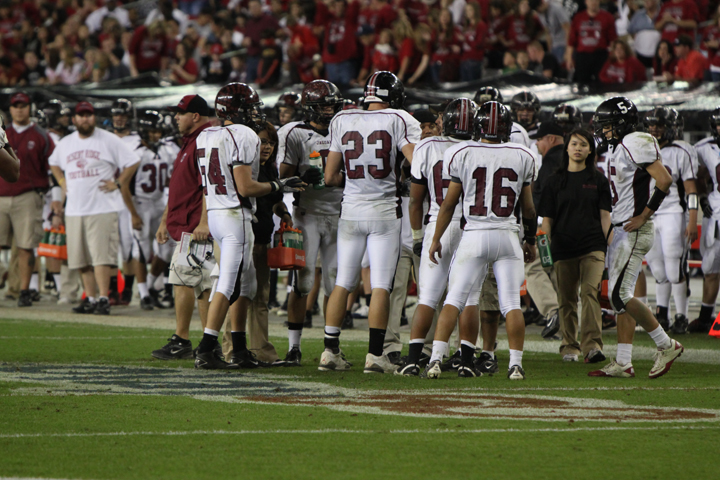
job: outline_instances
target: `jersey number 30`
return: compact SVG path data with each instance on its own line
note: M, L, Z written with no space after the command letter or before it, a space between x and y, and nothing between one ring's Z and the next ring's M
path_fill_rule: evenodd
M207 171L204 165L200 164L201 173L205 179L204 184L204 195L209 194L207 189L208 183L215 185L215 195L227 195L226 181L221 169L219 158L219 153L217 148L211 149L209 163ZM197 149L197 157L199 161L205 158L205 149Z

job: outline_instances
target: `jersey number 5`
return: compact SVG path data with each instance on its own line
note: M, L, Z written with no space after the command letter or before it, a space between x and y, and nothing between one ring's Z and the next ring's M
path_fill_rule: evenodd
M219 153L217 148L213 148L210 153L210 157L207 172L205 166L201 161L200 169L205 181L203 190L205 195L209 194L207 188L208 183L215 185L215 195L227 195L226 182L225 178L223 175L219 159ZM205 158L205 149L197 149L197 157L199 161Z
M382 160L382 169L372 164L367 167L369 175L376 179L382 179L388 177L392 170L390 166L392 138L388 132L384 131L373 131L367 138L367 145L374 145L380 143L380 147L375 150L375 157ZM349 145L351 141L353 144L353 149L344 151L344 158L347 176L350 179L360 179L365 178L365 166L361 164L351 169L350 162L358 159L364 154L364 139L361 133L356 131L349 131L344 134L341 140L343 145Z
M518 180L518 175L513 169L507 168L498 168L493 176L493 192L491 210L496 216L501 218L508 217L513 213L516 199L516 193L510 186L503 186L503 180L507 179L513 182ZM487 216L488 209L485 203L485 197L487 173L487 168L483 167L477 167L471 177L476 180L475 195L475 201L469 210L469 214L475 216ZM505 197L505 206L501 206Z

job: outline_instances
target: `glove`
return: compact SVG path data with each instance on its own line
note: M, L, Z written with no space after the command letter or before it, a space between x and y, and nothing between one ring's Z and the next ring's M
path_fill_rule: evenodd
M704 216L708 218L712 217L713 210L709 203L707 197L700 197L699 203L701 207Z
M423 240L421 239L419 240L414 240L412 250L413 248L413 253L415 256L422 257Z
M403 197L409 197L410 195L410 189L411 183L410 179L406 179L401 183L400 190L400 196Z
M318 168L309 168L301 177L302 181L308 184L318 184L323 180L323 175Z
M305 184L303 182L299 177L295 176L289 178L281 179L276 181L270 182L272 187L272 192L280 191L283 193L292 193L302 191Z

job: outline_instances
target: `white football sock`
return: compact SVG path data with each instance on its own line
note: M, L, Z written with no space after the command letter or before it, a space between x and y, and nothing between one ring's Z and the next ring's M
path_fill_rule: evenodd
M300 349L302 330L288 330L289 345L289 349L296 348Z
M669 348L671 345L671 339L663 329L660 325L654 331L648 332L651 337L655 342L659 350L663 350Z
M431 357L430 362L436 361L442 361L443 357L447 355L448 349L448 342L438 341L433 341L433 349Z
M632 344L624 344L618 343L617 347L616 362L620 365L626 365L631 362L632 356Z
M143 299L149 296L149 291L147 285L148 284L144 282L142 283L138 282L137 287L138 287L138 291L140 295L141 299Z
M516 350L510 349L509 352L510 357L509 362L509 367L515 366L516 365L522 367L522 361L523 351L521 350Z

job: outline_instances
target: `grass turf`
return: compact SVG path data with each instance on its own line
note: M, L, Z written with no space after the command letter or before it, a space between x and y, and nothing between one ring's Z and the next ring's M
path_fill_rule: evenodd
M320 405L292 406L265 403L228 403L236 398L232 386L222 394L203 399L198 396L205 381L210 386L237 379L237 374L214 374L209 376L192 370L192 361L165 362L151 359L149 352L163 344L157 330L48 322L0 320L0 476L46 477L46 478L214 478L221 475L252 476L260 478L358 478L382 475L392 479L414 475L436 479L471 473L486 478L569 478L579 472L618 478L714 478L718 464L713 454L720 439L719 422L610 422L579 420L562 422L511 419L382 415L365 411L338 411ZM347 392L444 391L621 401L628 405L720 409L720 383L716 364L684 363L681 358L669 374L657 381L646 378L652 361L634 361L638 378L626 380L589 378L585 374L596 366L559 362L559 355L527 352L523 361L529 376L525 382L509 382L504 375L460 380L450 372L437 381L362 374L362 363L367 343L343 341L343 348L356 366L349 372L329 374L316 371L322 340L303 340L304 367L252 372L241 377L249 382L297 382L310 389L324 384L324 393L336 394L339 402ZM150 378L134 386L133 394L108 390L117 382L110 381L107 393L95 383L90 392L66 393L58 385L44 379L53 364L106 367L182 376L201 385L188 394L164 395L163 386ZM682 340L687 349L717 349L718 341L703 336L685 336ZM41 369L46 375L18 381L15 376ZM101 374L79 374L90 382L102 382ZM652 346L646 335L638 335L636 345ZM500 352L501 372L506 366L507 352ZM279 347L286 339L273 339Z

